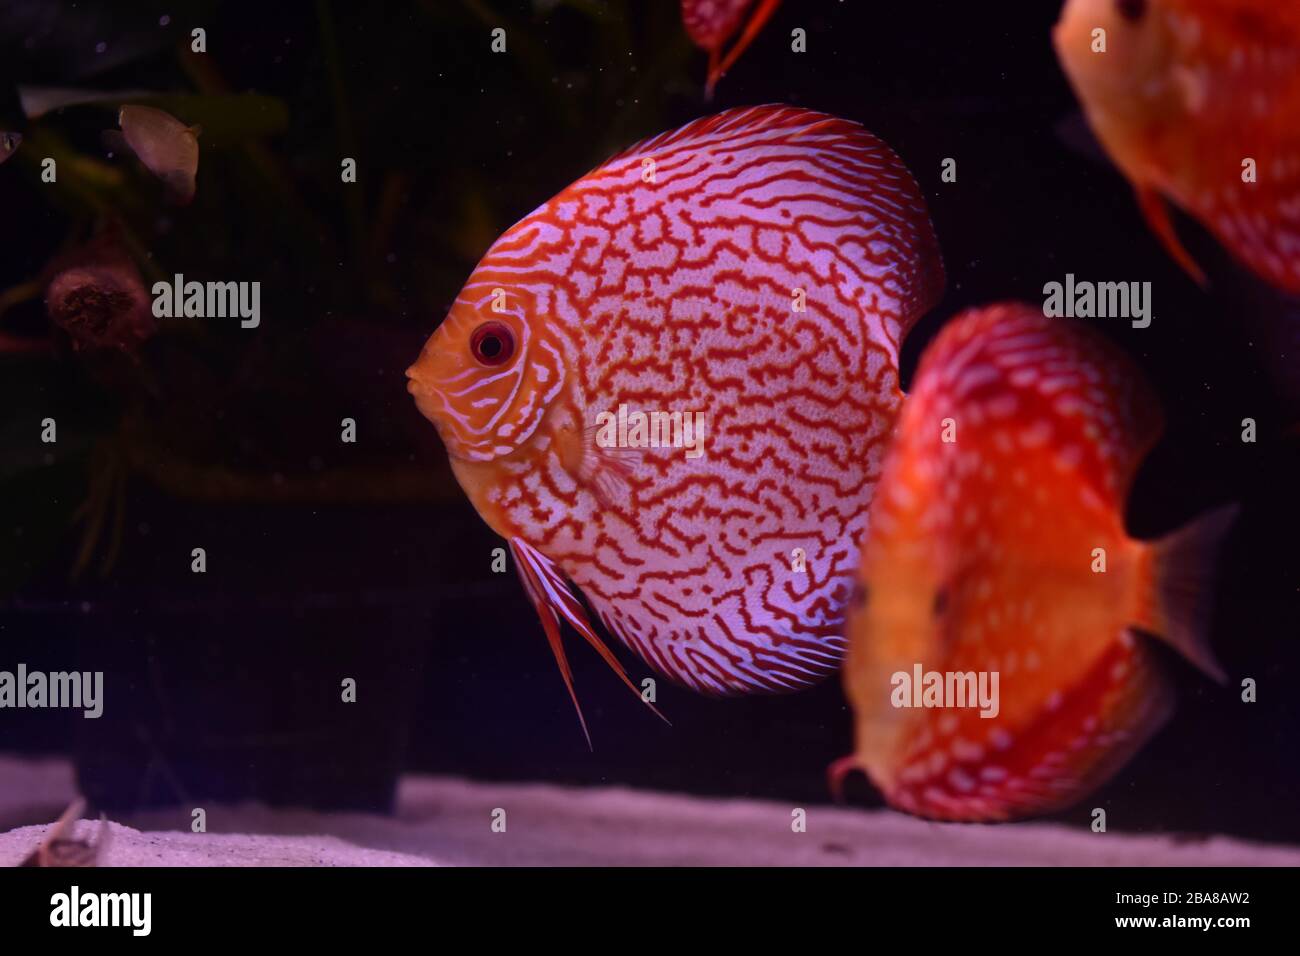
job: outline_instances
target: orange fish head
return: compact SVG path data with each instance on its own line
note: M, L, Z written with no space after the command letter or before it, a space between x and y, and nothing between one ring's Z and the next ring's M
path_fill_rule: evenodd
M1116 162L1132 177L1133 149L1143 138L1158 135L1165 126L1185 113L1186 83L1180 81L1187 73L1178 69L1180 43L1187 39L1186 30L1161 0L1068 0L1053 31L1053 40L1061 65L1078 95L1092 125Z
M929 555L925 536L906 544L884 538L867 542L859 584L847 619L849 649L845 669L846 692L855 715L857 760L880 789L889 792L904 749L924 718L923 712L896 706L900 673L910 678L917 663L927 670L942 669L947 652L946 631L949 621L949 590Z
M482 288L474 283L467 287L439 328L430 336L416 362L407 370L408 388L422 414L434 424L454 463L489 463L517 455L533 436L565 381L561 354L541 323L530 321L529 304L516 292L497 287Z

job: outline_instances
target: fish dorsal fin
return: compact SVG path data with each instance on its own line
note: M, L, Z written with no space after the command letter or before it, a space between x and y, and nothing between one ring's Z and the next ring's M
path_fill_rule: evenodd
M943 399L932 414L999 395L1014 395L1018 398L1017 415L1024 428L1034 430L1048 424L1052 440L1067 445L1081 456L1072 471L1107 501L1125 502L1136 472L1165 428L1160 401L1133 360L1099 332L1081 321L1046 317L1041 306L1009 301L971 310L950 322L923 353L912 398L936 393Z
M557 201L606 201L611 193L626 196L627 214L639 218L669 217L668 228L686 234L733 232L732 245L756 254L774 287L787 293L792 286L804 288L810 301L819 295L855 304L873 344L886 350L897 368L897 347L912 325L942 297L945 280L941 255L924 197L909 170L889 146L853 121L781 103L729 109L645 139L621 151L557 197ZM778 255L759 243L787 243Z
M615 655L595 632L581 604L570 588L562 573L550 559L520 538L510 538L509 542L520 578L537 611L561 674L574 705L584 734L591 748L591 737L573 683L572 673L561 639L559 619L563 618L591 645L628 688L665 722L663 714L642 696Z

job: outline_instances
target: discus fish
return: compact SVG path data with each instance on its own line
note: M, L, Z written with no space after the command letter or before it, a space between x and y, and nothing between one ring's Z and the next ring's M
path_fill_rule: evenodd
M734 64L775 12L781 0L763 0L745 25L740 37L724 57L722 51L727 41L740 28L746 12L753 4L754 0L682 0L682 19L688 34L694 43L709 54L709 61L706 96L711 98L718 81Z
M573 696L557 621L566 619L631 686L615 656L603 645L565 579L579 586L598 619L649 665L700 692L723 695L794 690L834 672L842 658L841 624L880 460L899 405L899 338L941 295L944 271L924 200L906 168L887 146L854 122L791 106L732 109L635 144L574 183L510 229L488 251L408 373L410 393L440 434L459 482L484 520L506 539ZM647 440L645 424L622 427L635 414L680 422L680 442Z
M16 152L22 141L21 134L14 132L0 131L0 164L2 164L10 158Z
M1300 4L1275 0L1068 0L1053 33L1057 53L1096 134L1122 173L1134 185L1144 218L1175 260L1202 285L1205 276L1181 243L1169 216L1166 198L1200 221L1234 256L1261 278L1292 294L1300 294L1300 66Z
M1078 800L1117 770L1162 724L1171 711L1171 690L1149 639L1158 636L1212 676L1223 679L1208 644L1211 558L1235 511L1223 508L1158 541L1135 541L1124 531L1124 505L1132 477L1163 428L1159 405L1124 354L1082 325L1044 317L1040 309L1012 303L968 312L945 328L924 355L885 465L862 550L861 581L849 614L850 647L843 678L856 721L856 752L831 768L834 780L852 768L863 769L892 806L921 816L954 821L997 821L1049 812Z
M104 137L111 147L120 150L125 146L163 183L170 198L179 205L189 204L195 193L199 153L198 138L202 128L187 126L163 110L142 106L123 106L118 114L121 131L108 131Z

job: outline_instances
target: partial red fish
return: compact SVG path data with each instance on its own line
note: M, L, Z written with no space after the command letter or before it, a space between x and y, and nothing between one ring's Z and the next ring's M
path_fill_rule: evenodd
M741 26L747 10L753 5L754 0L682 0L682 13L683 23L693 42L709 54L709 63L706 96L711 98L718 81L734 64L755 38L779 6L780 0L761 0L745 25L740 37L724 57L722 51L726 43Z
M728 694L797 690L837 670L843 650L842 620L879 464L899 406L898 343L942 292L943 268L923 198L907 170L889 148L853 122L784 105L730 110L643 141L586 175L506 232L490 249L407 375L418 408L437 426L462 487L490 526L507 539L568 681L554 625L565 619L604 653L566 579L579 586L597 617L647 664L703 693ZM601 420L622 408L704 425L698 449L601 442ZM796 571L793 550L806 554L806 568Z
M1053 34L1058 55L1102 144L1136 190L1143 215L1174 259L1200 283L1206 279L1180 242L1165 204L1168 199L1196 218L1244 264L1263 279L1292 294L1300 294L1300 48L1300 5L1291 0L1068 0Z
M150 107L134 105L122 107L118 114L121 131L108 131L104 137L115 149L121 149L123 144L163 183L171 200L181 206L191 202L195 194L199 153L198 138L201 128L187 126L166 112Z
M850 615L845 684L856 718L856 752L834 769L863 768L893 807L938 820L996 821L1044 813L1076 802L1118 769L1162 724L1172 708L1169 688L1145 635L1162 638L1211 675L1222 676L1208 647L1210 556L1229 523L1233 509L1221 510L1158 542L1135 541L1124 531L1124 505L1133 475L1163 427L1158 403L1125 356L1089 329L1020 305L1001 305L967 313L950 324L926 351L882 476L863 550L859 598Z

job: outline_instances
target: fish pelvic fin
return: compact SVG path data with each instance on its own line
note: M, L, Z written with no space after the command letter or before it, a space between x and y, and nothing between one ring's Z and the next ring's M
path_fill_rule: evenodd
M1213 611L1213 577L1217 553L1239 510L1233 503L1215 510L1196 519L1184 527L1148 545L1146 575L1143 585L1145 604L1139 611L1138 626L1167 642L1201 670L1221 684L1226 682L1226 675L1215 658L1208 638Z
M715 47L709 50L709 58L707 76L704 94L705 103L713 101L716 85L722 74L719 72L720 54L719 48Z
M658 716L667 722L662 713L642 696L641 692L632 682L622 664L594 630L581 604L554 562L520 538L510 538L509 543L519 575L529 596L537 611L567 690L571 698L589 748L593 749L589 731L574 686L572 673L561 639L559 620L563 618L590 644L630 690Z
M1203 289L1209 285L1206 275L1183 245L1177 234L1169 214L1168 204L1158 190L1149 186L1139 186L1136 190L1137 200L1143 216L1149 227L1157 237L1168 253L1175 261Z
M835 803L844 803L843 785L845 779L854 771L866 773L856 752L840 758L831 763L827 769L827 778L828 788Z
M763 0L749 19L740 36L720 63L716 59L716 54L711 56L708 81L706 87L706 98L710 100L717 83L730 69L751 44L775 12L781 0Z

